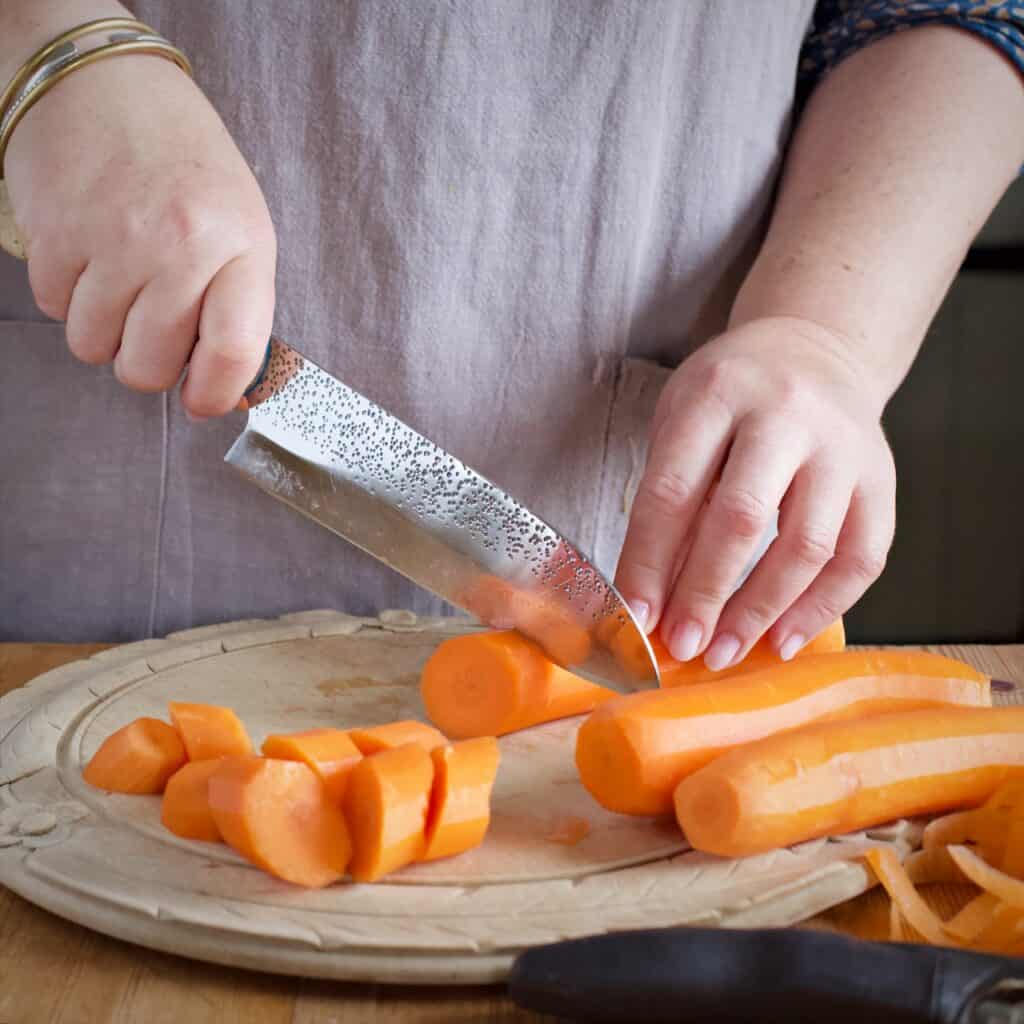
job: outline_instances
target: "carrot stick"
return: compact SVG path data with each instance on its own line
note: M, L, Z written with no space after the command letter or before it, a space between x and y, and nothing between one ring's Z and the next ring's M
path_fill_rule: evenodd
M171 725L154 718L144 717L135 720L107 737L83 770L83 779L95 787L114 792L137 794L150 794L163 792L168 779L186 762L186 751L178 732Z
M220 758L185 763L169 780L164 791L161 808L161 821L168 830L183 838L215 842L223 841L210 807L208 793L209 778L220 767Z
M350 771L363 756L348 734L340 729L320 728L289 734L274 734L267 737L261 747L262 754L269 758L303 762L315 772L324 784L331 799L338 804L342 800Z
M345 813L354 848L350 869L353 879L359 882L372 882L420 858L425 850L425 831L434 771L431 755L420 745L411 743L371 755L358 762L350 774L344 802Z
M348 734L353 744L362 755L367 756L411 743L418 745L428 752L447 743L447 737L428 724L414 720L403 720L367 728L349 730Z
M701 658L681 663L671 655L660 633L656 632L647 637L659 669L660 687L668 688L720 679L786 664L778 655L767 636L758 640L741 662L728 668L716 671L707 668ZM639 677L646 672L646 652L642 651L634 631L599 627L599 635L623 667ZM844 622L839 618L805 645L796 655L797 659L810 655L844 651L846 646Z
M991 701L988 678L963 663L926 652L887 651L848 651L804 656L789 663L720 680L617 697L596 709L582 725L577 736L576 761L583 786L608 810L637 815L671 813L673 790L679 781L730 748L815 721L862 718L894 710L937 705L987 706Z
M434 782L425 835L426 845L420 860L429 861L458 854L481 844L490 824L490 798L500 758L497 740L492 737L479 737L436 748L431 752L434 768Z
M321 888L340 879L348 866L351 849L348 832L341 810L330 799L323 784L314 772L303 763L250 756L224 758L210 777L208 785L209 804L215 822L224 840L242 856L268 873L299 886Z
M681 782L675 793L676 819L694 848L727 857L743 857L811 839L870 827L905 816L930 813L980 803L1006 779L1024 778L1024 707L940 708L893 713L863 720L820 723L766 738L728 752Z
M615 696L614 692L587 681L554 664L537 645L514 631L499 631L463 635L442 641L424 666L421 678L421 693L429 718L447 735L456 738L502 735L553 720L584 713Z
M244 756L252 753L252 745L244 727L233 710L229 708L205 704L170 702L169 707L171 717L182 738L190 761L198 761L229 756Z

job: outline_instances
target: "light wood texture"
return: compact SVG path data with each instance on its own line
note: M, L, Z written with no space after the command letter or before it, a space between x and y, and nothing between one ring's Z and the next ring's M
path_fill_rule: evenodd
M320 1022L348 1020L373 1021L419 1021L542 1020L512 1007L498 989L404 988L319 982L267 975L204 964L128 945L59 919L0 889L0 1022L73 1021L180 1020L184 1015L203 1022L224 1020ZM15 688L44 670L103 649L102 645L75 648L52 645L0 645L0 694ZM810 922L814 927L834 927L872 939L884 934L886 906L876 889ZM937 648L970 661L994 675L1024 682L1024 647ZM936 901L961 903L965 893L937 886ZM105 655L115 663L122 648Z

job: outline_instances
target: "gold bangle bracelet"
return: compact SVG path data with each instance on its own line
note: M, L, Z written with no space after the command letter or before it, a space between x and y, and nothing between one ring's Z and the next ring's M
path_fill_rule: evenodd
M12 99L34 73L58 50L67 43L72 42L99 31L134 31L155 34L149 26L133 18L119 17L98 19L84 23L66 31L49 42L24 62L0 95L0 119L1 121Z
M27 62L4 91L0 109L0 180L3 180L3 167L6 150L14 130L28 111L55 85L76 70L111 56L122 54L147 54L160 56L173 62L191 77L193 68L184 53L143 24L129 19L103 19L70 30L48 44ZM61 46L94 32L108 29L132 31L145 34L153 38L116 40L79 54L52 72L27 93L21 92L34 74L38 72ZM8 108L13 101L18 106L8 118Z

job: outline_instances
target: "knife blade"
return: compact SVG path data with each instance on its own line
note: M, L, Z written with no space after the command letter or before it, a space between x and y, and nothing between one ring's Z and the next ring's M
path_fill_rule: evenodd
M778 928L748 930L684 927L620 932L535 947L517 956L508 981L509 995L520 1007L570 1020L656 1024L714 1020L718 1024L754 1021L784 1021L788 1024L858 1024L873 1020L896 1024L1024 1024L1024 960L923 945L876 943L822 931Z
M540 644L557 663L624 693L658 682L658 670L650 644L618 592L579 549L505 491L276 337L272 338L260 373L247 393L248 423L224 459L255 485L443 599L496 628L515 628Z

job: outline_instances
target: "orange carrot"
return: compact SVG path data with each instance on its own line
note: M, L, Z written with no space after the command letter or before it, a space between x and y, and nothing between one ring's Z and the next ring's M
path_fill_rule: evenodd
M351 849L348 831L341 809L331 801L322 782L310 768L299 762L263 758L251 755L224 758L210 777L208 786L209 804L215 822L224 840L242 856L265 871L286 881L309 888L321 888L341 878L348 865Z
M350 774L344 802L345 813L354 848L350 869L353 879L360 882L372 882L420 858L425 850L425 831L434 771L431 755L420 745L411 743L371 755L358 762Z
M482 842L490 823L490 798L500 758L497 740L492 737L479 737L436 748L431 752L434 768L433 790L425 834L426 846L420 859L426 861L447 857L469 850Z
M949 848L950 855L956 864L971 881L1000 901L1019 910L1024 910L1024 879L1015 878L989 864L965 846L954 845Z
M210 808L208 793L209 778L220 767L220 758L186 763L169 779L164 792L161 808L161 821L168 830L182 838L219 842L222 838Z
M862 720L820 723L769 737L730 751L682 781L674 793L677 820L693 847L726 857L742 857L820 837L866 828L905 816L931 813L976 804L991 795L1005 780L1024 777L1024 707L935 709L892 713Z
M205 704L170 702L169 707L171 717L182 738L190 761L199 761L228 756L244 756L252 753L252 745L244 727L233 710L229 708Z
M137 794L152 794L162 792L168 780L186 761L186 751L178 732L171 725L154 718L144 717L135 720L107 737L83 770L83 778L94 787L114 792Z
M894 850L890 848L877 847L868 851L865 858L879 881L888 893L894 905L913 928L931 944L945 946L954 945L953 941L944 929L941 919L931 909L910 882L905 873Z
M430 725L414 720L402 720L367 728L349 730L348 734L352 742L360 753L366 756L408 744L415 744L428 751L447 743L447 737Z
M716 671L707 668L701 658L681 663L671 655L660 633L656 632L647 637L658 666L661 688L668 688L725 678L784 664L766 635L758 640L741 662L728 668ZM613 653L621 665L638 678L646 671L647 653L642 651L634 630L622 630L619 619L610 619L598 626L598 637ZM807 643L795 657L801 658L809 655L844 651L846 643L844 623L841 617Z
M583 786L608 810L639 815L671 813L673 790L682 778L704 766L727 749L815 721L862 718L895 710L938 705L988 706L990 699L989 679L963 663L927 652L885 651L848 651L804 656L792 662L722 680L620 696L596 709L578 730L575 758Z
M554 664L537 645L512 630L455 636L442 642L424 665L421 677L421 693L429 718L448 735L455 738L502 735L556 719L582 714L617 695L612 691L591 683Z
M349 734L339 729L321 728L289 734L276 734L268 736L264 741L261 748L262 753L269 758L303 762L315 772L324 784L331 799L338 803L342 800L349 773L362 756Z

